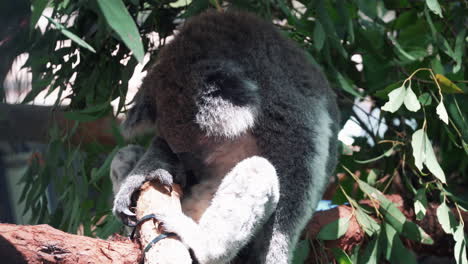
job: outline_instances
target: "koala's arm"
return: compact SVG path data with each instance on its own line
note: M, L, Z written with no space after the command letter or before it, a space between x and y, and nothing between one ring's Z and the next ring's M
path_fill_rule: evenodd
M193 250L195 256L200 264L213 263L227 263L235 257L238 253L251 239L253 234L263 226L275 210L279 199L279 184L275 169L271 163L262 157L254 156L240 162L224 177L209 206L200 219L198 224L189 217L180 212L159 212L156 216L163 224L166 231L176 233L187 247Z
M120 173L114 173L115 171L112 167L112 176L114 187L114 191L118 190L115 196L113 210L114 214L120 217L125 223L129 223L127 217L135 215L128 209L131 205L131 200L132 194L140 188L144 182L149 181L156 180L165 185L171 185L173 182L173 176L175 173L177 168L178 160L177 156L173 153L165 141L159 138L155 138L146 152L139 158L134 167L128 174L126 177ZM115 181L115 179L119 178L120 182Z

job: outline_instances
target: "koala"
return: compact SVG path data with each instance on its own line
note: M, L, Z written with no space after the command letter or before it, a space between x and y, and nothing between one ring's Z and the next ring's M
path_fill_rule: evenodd
M247 13L232 11L221 12L209 11L188 20L171 42L161 49L156 63L149 71L122 126L124 134L129 138L146 130L156 135L151 145L141 157L132 161L135 165L128 175L112 177L117 190L112 211L126 223L136 220L131 210L133 193L146 181L156 180L168 186L175 182L182 184L184 191L182 202L183 212L156 212L156 218L162 222L166 231L177 234L198 263L228 263L238 258L243 263L260 263L285 264L291 262L293 252L302 230L311 218L337 163L337 135L339 128L339 113L335 96L324 75L308 61L306 53L271 24ZM118 158L124 160L125 152Z

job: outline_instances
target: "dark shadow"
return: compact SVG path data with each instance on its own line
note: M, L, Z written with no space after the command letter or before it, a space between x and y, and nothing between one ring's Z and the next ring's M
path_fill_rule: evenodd
M27 262L23 255L6 239L0 234L0 261L1 263L10 264L23 264L27 263Z

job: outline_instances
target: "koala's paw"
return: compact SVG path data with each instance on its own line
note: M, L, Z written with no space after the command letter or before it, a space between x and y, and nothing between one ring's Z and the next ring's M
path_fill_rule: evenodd
M156 181L166 186L172 186L174 178L172 174L170 174L167 170L163 169L157 169L149 173L148 177L147 175L147 180L152 181Z
M125 225L132 226L136 224L136 217L135 213L130 210L132 203L132 196L134 192L139 189L129 188L124 188L127 186L123 185L117 194L114 199L113 212Z
M154 213L155 217L155 219L159 221L162 225L164 231L168 233L174 233L179 236L184 235L184 228L186 228L186 217L183 213L173 212L156 212L158 213Z
M116 216L120 218L124 224L132 226L136 223L136 219L135 214L130 208L134 205L134 199L132 200L133 194L137 192L146 181L157 181L164 185L172 187L173 181L173 176L167 171L163 169L157 169L153 171L148 172L144 175L134 174L127 177L121 185L119 190L116 195L114 201L113 212Z

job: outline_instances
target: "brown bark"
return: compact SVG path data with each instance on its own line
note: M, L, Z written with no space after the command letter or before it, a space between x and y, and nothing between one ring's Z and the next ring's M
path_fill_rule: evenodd
M47 225L25 226L6 224L0 224L0 262L5 263L35 263L39 264L46 263L79 263L77 264L86 263L121 263L123 264L138 263L141 255L138 246L127 239L123 241L116 241L104 240L70 234L64 232L53 228Z
M324 211L316 212L313 218L305 228L302 238L309 238L313 247L312 252L320 252L324 253L320 260L315 256L309 256L307 263L318 263L327 259L332 259L331 248L339 248L349 253L356 246L366 243L366 237L356 218L353 214L350 206L342 205L335 208ZM412 250L418 255L445 256L452 256L454 243L450 235L446 234L438 221L436 213L438 206L437 204L429 204L427 210L426 215L421 221L416 221L414 212L412 208L405 208L403 198L399 195L387 195L386 197L398 206L407 219L419 225L434 241L433 245L426 245L401 237L406 247ZM317 235L324 226L340 218L347 218L351 216L347 232L343 236L336 240L323 241L323 243L315 243ZM462 218L465 223L468 221L468 212L461 211ZM368 200L364 200L360 202L372 207L372 203ZM458 213L453 209L453 213L458 217ZM465 232L468 232L468 226L465 225Z

